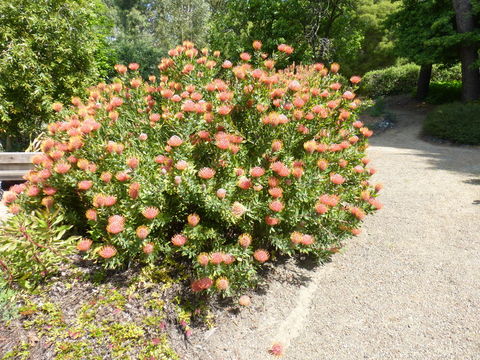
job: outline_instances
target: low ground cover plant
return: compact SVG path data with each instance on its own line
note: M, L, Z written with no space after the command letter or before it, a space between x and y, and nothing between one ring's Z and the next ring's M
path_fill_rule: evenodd
M476 103L450 103L439 106L428 114L423 125L423 133L438 138L462 144L476 145L480 144L480 119L478 115L480 108L480 104Z
M71 106L54 105L58 120L48 125L48 137L42 144L42 153L32 158L36 168L27 175L27 183L13 189L4 196L12 214L19 214L41 209L62 209L66 224L83 237L76 245L79 252L109 268L119 268L138 263L154 263L168 260L190 264L192 271L191 287L194 292L218 292L228 295L254 284L258 268L276 254L291 255L308 254L321 258L327 257L338 248L343 240L360 232L360 223L367 215L382 206L376 198L381 186L370 184L369 177L376 172L365 155L368 139L373 133L356 118L362 106L355 94L360 78L355 76L348 81L338 74L339 64L300 66L277 70L274 64L294 51L283 43L271 57L261 52L261 42L255 41L252 53L241 53L239 63L221 59L220 52L198 49L190 41L172 49L159 65L159 74L144 80L139 76L139 64L117 65L118 78L109 84L102 83L90 89L87 99L73 98Z

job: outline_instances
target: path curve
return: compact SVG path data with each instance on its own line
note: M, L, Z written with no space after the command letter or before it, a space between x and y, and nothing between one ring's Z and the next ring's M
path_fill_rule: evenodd
M409 104L397 104L393 109L398 121L397 126L372 139L369 155L379 172L374 178L386 186L380 199L386 206L375 215L367 218L362 236L348 242L343 251L335 255L331 263L312 269L301 268L290 262L277 271L264 294L253 296L254 306L235 315L223 310L216 328L206 333L194 335L186 348L179 348L183 360L261 360L274 358L266 352L277 341L284 345L284 360L315 360L396 359L420 360L441 359L480 360L480 148L429 144L419 138L423 113Z

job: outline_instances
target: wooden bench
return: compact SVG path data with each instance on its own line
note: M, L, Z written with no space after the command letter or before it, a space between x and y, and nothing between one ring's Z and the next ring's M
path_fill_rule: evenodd
M33 164L31 162L31 158L38 152L0 152L0 181L21 181L26 173L33 168Z

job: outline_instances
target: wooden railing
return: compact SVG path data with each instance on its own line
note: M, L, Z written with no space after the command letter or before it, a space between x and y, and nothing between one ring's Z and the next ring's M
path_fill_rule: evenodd
M0 181L15 181L22 180L24 175L34 167L31 162L31 158L38 153L34 152L0 152Z

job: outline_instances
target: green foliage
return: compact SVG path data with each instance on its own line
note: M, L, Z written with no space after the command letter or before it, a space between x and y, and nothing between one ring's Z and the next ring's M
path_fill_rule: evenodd
M210 25L209 42L212 49L221 51L226 58L232 60L238 59L238 55L255 40L261 40L263 44L263 51L270 54L277 49L277 45L281 43L292 44L295 48L295 54L288 60L298 62L313 59L313 51L309 46L305 34L307 25L310 21L308 9L311 3L307 0L254 0L242 1L228 0L220 3L218 12L215 12Z
M99 76L105 74L106 67L111 67L110 52L106 45L106 34L108 30L108 22L102 14L105 8L100 0L91 1L83 0L78 1L70 0L8 0L0 2L0 140L6 141L7 135L15 143L13 148L19 149L26 146L31 138L37 135L42 126L51 119L51 105L56 101L68 101L71 96L82 94L85 88L98 80Z
M434 82L444 82L461 81L462 77L461 70L461 65L462 64L458 63L452 66L442 65L434 65L432 71L432 76L431 80Z
M381 97L380 97L376 99L375 99L372 105L366 109L366 113L371 116L376 117L380 116L384 114L385 114L385 109L386 105L385 103L385 99Z
M345 27L346 34L345 39L350 38L349 42L351 43L353 38L357 37L359 42L357 46L347 46L346 50L339 49L336 53L336 59L342 63L344 71L351 74L363 74L373 69L388 67L393 65L395 61L395 55L393 49L394 44L389 33L385 28L384 23L388 16L398 9L398 2L389 0L358 0L355 4L356 8L352 18L354 20L347 24L342 23ZM336 37L337 31L332 35Z
M194 271L193 291L209 288L216 280L216 288L226 294L254 284L258 267L269 259L269 254L311 254L321 258L330 255L329 249L358 231L360 220L379 207L375 191L366 181L374 171L364 167L366 140L372 133L357 120L360 103L355 97L355 89L337 73L338 64L333 64L330 71L320 64L310 67L293 67L280 72L273 67L275 60L262 58L260 50L237 65L225 63L214 53L194 48L192 43L187 42L172 51L160 64L160 75L143 82L136 67L116 66L120 76L110 85L101 84L91 89L89 101L59 112L58 122L49 125L50 137L42 143L43 154L32 159L37 168L27 176L29 180L19 201L11 205L18 212L19 204L27 209L36 209L52 202L65 210L70 224L86 228L89 238L78 243L78 248L108 268L118 268L137 262L151 263L159 259L191 264ZM272 56L279 60L292 50L288 47Z
M108 0L106 2L110 10L110 15L115 23L115 35L111 42L111 46L116 51L119 63L142 63L141 74L145 78L156 71L159 58L167 55L167 50L186 40L194 41L201 46L205 46L208 28L207 23L210 16L210 10L206 0L133 0L129 1L119 0Z
M16 302L16 292L10 288L8 284L4 278L0 276L0 321L7 321L17 317L18 313Z
M430 64L456 62L457 57L454 47L461 41L455 27L455 15L451 0L428 0L419 2L415 0L403 0L397 11L389 15L385 23L390 30L394 38L394 50L399 57L404 57L417 64Z
M419 70L419 66L412 64L405 64L407 65L394 66L383 69L371 71L365 74L363 78L362 91L369 96L373 97L377 97L407 93L411 93L417 83L418 74Z
M459 103L450 103L439 106L434 110L428 114L423 126L423 132L428 135L458 143L463 144L480 145L480 118L478 115L480 111L480 104L476 103L469 103L465 104Z
M450 103L456 101L460 101L462 92L462 85L461 81L440 81L436 82L431 82L429 92L426 102L433 104L439 104Z
M2 274L7 281L16 281L21 287L32 288L42 279L56 272L63 263L67 260L66 256L72 254L76 237L65 238L65 234L72 226L63 224L64 218L59 209L55 211L43 210L38 210L31 213L21 213L6 220L0 225L0 262Z

